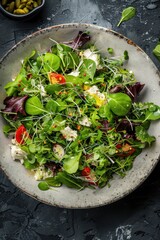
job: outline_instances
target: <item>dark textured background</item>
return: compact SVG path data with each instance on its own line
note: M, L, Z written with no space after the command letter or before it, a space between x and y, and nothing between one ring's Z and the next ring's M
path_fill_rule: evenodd
M1 171L0 174L0 240L65 240L63 239L73 240L160 240L160 164L158 164L152 174L143 185L131 194L123 199L111 205L95 209L83 210L75 210L61 209L45 205L27 196L13 185ZM160 0L140 0L138 1L116 0L47 0L43 11L33 20L26 22L19 22L8 19L0 13L0 58L16 43L29 34L45 27L62 23L75 22L84 22L99 25L110 28L121 33L130 38L142 48L148 54L160 70L160 62L153 56L152 51L156 44L160 35ZM121 14L122 9L131 5L137 7L137 15L131 20L124 23L118 28L116 26Z

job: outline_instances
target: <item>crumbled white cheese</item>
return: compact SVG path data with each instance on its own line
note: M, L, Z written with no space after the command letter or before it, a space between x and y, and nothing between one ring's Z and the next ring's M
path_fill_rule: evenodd
M95 62L96 66L98 66L100 61L100 57L99 54L94 53L96 52L91 51L91 49L87 49L83 52L83 56L84 58L93 60Z
M43 85L39 84L38 86L37 84L37 87L40 91L41 96L45 97L47 94L45 90Z
M35 180L40 181L38 180L42 180L49 177L53 177L53 173L50 171L52 170L46 169L44 165L43 165L39 167L35 170L34 169L35 175L34 176Z
M84 116L79 122L79 124L83 126L87 126L90 127L92 123L91 122L87 116Z
M105 104L106 100L106 98L104 94L99 91L98 87L94 85L95 86L90 87L88 90L84 91L85 96L86 95L88 94L92 96L96 101L97 106L101 106Z
M53 147L53 151L55 155L55 157L59 159L59 160L63 160L62 159L65 153L64 149L61 145L57 144L56 143Z
M21 149L18 145L12 145L10 146L11 150L11 156L13 159L14 160L18 160L23 164L25 157L26 159L27 153Z
M72 130L71 128L67 126L67 127L60 131L65 139L68 141L74 141L77 137L77 131L76 130Z
M75 77L79 76L80 72L78 70L74 70L76 71L73 71L67 75L75 76Z

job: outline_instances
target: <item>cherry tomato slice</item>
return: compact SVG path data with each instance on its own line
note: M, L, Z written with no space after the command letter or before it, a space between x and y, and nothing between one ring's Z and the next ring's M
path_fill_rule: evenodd
M29 137L29 134L27 132L25 127L23 126L25 125L21 125L16 131L15 135L16 141L20 144L24 144L25 139Z
M92 170L88 167L85 167L82 171L82 173L81 171L82 176L89 176L91 171Z
M131 155L135 152L135 148L134 148L130 145L126 143L127 144L122 145L124 146L121 145L121 148L120 148L116 146L116 148L122 150L122 152L119 152L117 155L121 157L126 157ZM118 145L120 145L119 143Z
M49 80L51 83L52 84L65 84L66 83L66 79L65 78L62 74L55 73L51 72L53 73L49 73Z

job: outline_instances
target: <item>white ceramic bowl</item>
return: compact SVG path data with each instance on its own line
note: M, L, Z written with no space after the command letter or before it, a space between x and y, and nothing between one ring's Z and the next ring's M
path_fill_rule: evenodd
M89 31L93 43L95 43L98 49L101 49L104 54L108 47L112 47L117 55L122 55L125 49L129 52L130 59L127 68L131 69L135 74L137 80L145 84L146 91L143 97L143 101L151 101L159 105L160 105L160 99L159 95L160 89L159 82L160 80L158 70L146 54L135 44L130 40L123 36L113 31L93 25L85 24L63 24L65 25L54 26L37 32L27 37L11 49L2 60L0 68L0 76L1 80L0 93L0 109L4 108L2 102L5 97L5 93L3 88L6 83L15 77L20 68L21 61L34 49L36 49L41 52L45 52L54 43L48 39L51 38L59 42L65 42L71 40L76 37L79 31ZM37 183L31 174L18 162L13 161L11 158L9 145L10 141L6 138L1 129L0 134L0 161L1 167L14 184L27 194L47 204L68 208L87 208L96 207L112 203L125 196L135 189L147 178L158 162L160 149L160 122L156 122L151 124L149 132L156 137L157 141L152 147L144 150L134 161L133 167L123 179L117 176L111 181L111 187L106 187L96 190L86 189L82 191L77 191L64 186L56 189L55 191L51 190L45 191L38 190ZM0 121L0 127L2 128L4 121L1 116Z

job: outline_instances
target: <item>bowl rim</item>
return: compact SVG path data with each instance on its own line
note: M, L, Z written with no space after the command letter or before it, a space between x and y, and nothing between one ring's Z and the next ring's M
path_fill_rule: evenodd
M106 32L110 33L124 40L129 44L136 48L136 50L140 51L147 59L155 71L155 75L156 73L160 78L160 74L158 69L151 59L144 51L144 50L131 40L122 34L110 29L92 24L86 23L66 23L64 24L55 25L48 27L44 28L40 30L36 31L24 38L16 44L8 51L6 53L0 60L0 64L4 61L7 56L22 43L26 41L28 39L33 38L46 31L50 31L53 29L57 29L75 27L81 28L82 27L89 27L105 31ZM89 205L85 206L69 206L65 205L65 202L63 205L61 204L50 202L42 199L38 196L37 195L33 195L28 191L25 190L12 180L10 176L8 176L7 172L4 167L0 165L0 170L1 168L11 182L19 189L24 193L29 196L43 203L48 205L62 208L73 209L85 209L101 207L107 205L111 204L119 200L124 198L137 189L149 176L152 172L156 166L160 159L160 152L158 158L157 156L155 162L148 171L138 183L133 186L133 187L126 191L124 191L123 195L119 195L117 196L113 199L109 201L101 203L97 203L94 205L87 204Z
M28 13L21 15L11 13L6 10L5 9L2 5L1 0L0 3L0 10L6 15L10 17L20 19L24 18L28 16L30 16L39 10L44 6L45 2L45 0L42 0L42 1L41 5L40 5L32 10Z

